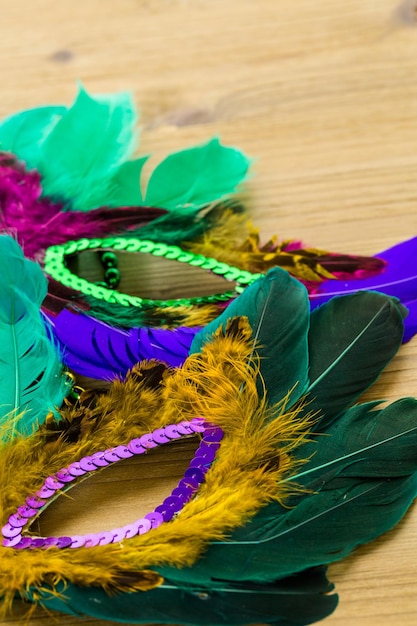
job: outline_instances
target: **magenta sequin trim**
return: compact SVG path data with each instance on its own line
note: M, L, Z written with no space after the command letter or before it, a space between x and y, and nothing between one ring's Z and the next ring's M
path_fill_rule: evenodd
M172 424L131 440L126 446L122 445L87 456L48 477L39 491L27 498L25 504L21 506L9 518L8 522L1 530L3 537L2 546L16 549L57 547L68 548L91 547L119 542L147 532L172 519L192 497L204 480L205 475L214 460L223 435L222 429L204 421L202 417L193 420ZM166 499L150 513L128 525L108 531L79 535L55 537L44 537L22 536L23 529L28 526L56 493L78 477L135 455L139 455L168 442L198 433L202 434L201 442L193 458L178 485Z

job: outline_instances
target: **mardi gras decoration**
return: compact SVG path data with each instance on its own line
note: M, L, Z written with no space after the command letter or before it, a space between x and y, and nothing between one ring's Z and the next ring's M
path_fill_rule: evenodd
M278 267L250 285L222 314L195 337L189 355L181 367L173 369L155 360L138 363L123 381L115 381L108 392L83 393L74 405L64 405L58 418L52 415L29 437L10 432L6 421L0 455L2 530L0 593L4 598L3 615L10 608L16 595L51 609L132 623L235 624L309 624L328 615L337 605L321 566L348 555L354 548L388 530L401 518L417 493L417 401L408 397L383 408L376 402L350 406L376 378L401 345L405 310L397 300L372 291L333 299L311 313L306 288ZM104 528L96 534L65 537L40 537L29 528L50 500L95 471L184 436L194 436L202 432L201 444L177 488L151 513L119 529Z
M274 238L262 245L255 228L248 226L244 208L232 197L249 174L250 161L240 150L223 146L218 139L170 155L155 167L144 190L141 180L148 156L133 157L138 141L136 109L129 94L92 97L81 87L73 106L46 106L14 114L0 123L0 229L16 237L28 258L35 258L41 262L57 257L58 248L66 251L62 271L48 272L49 290L42 307L62 345L67 365L87 376L108 379L124 374L139 358L157 356L176 366L185 359L193 333L219 315L240 289L227 289L218 297L194 298L160 304L120 293L117 289L120 277L114 246L118 246L121 253L136 250L134 240L140 239L152 254L179 259L196 266L223 269L223 276L238 276L263 273L278 264L307 285L313 308L336 293L348 293L361 289L375 289L400 297L409 309L404 339L409 339L416 330L416 279L412 270L416 244L414 239L399 245L374 258L332 253L303 246L300 242L277 242ZM68 283L69 268L65 264L72 244L74 257L89 249L96 250L105 266L104 283L95 285L78 276ZM108 365L103 367L102 345L108 345L112 357ZM80 336L86 332L86 349L81 350Z

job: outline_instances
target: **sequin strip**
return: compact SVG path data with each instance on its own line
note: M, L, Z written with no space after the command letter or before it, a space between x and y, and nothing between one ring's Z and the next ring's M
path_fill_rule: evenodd
M115 237L100 239L83 239L49 247L46 251L44 259L44 271L60 283L86 295L90 295L100 300L125 306L149 307L186 306L227 301L236 297L247 286L261 276L229 265L209 257L183 250L177 246L132 238ZM181 298L169 300L155 300L147 299L122 293L104 286L92 283L72 273L66 266L66 257L87 250L101 250L110 249L121 251L146 253L202 268L222 277L228 281L236 282L234 289L223 293L191 298Z
M201 418L195 418L190 421L184 421L157 429L138 438L133 439L126 445L122 445L87 456L58 471L55 475L48 477L39 491L27 498L25 504L19 507L15 513L10 516L8 522L1 530L3 537L2 546L16 549L53 547L60 548L70 548L91 547L119 542L147 532L172 519L192 497L204 480L205 475L215 458L216 452L223 437L222 429L206 422ZM130 457L143 454L149 450L164 444L197 433L202 433L202 440L182 479L168 497L150 513L128 525L108 531L83 535L47 537L21 536L25 526L29 526L47 503L56 493L78 477Z

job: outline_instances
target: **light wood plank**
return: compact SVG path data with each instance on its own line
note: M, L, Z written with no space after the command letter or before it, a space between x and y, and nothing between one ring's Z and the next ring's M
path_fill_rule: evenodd
M87 0L83 2L42 0L0 0L2 27L0 43L0 76L2 87L0 115L46 103L72 101L77 78L93 93L131 88L142 111L142 153L154 153L148 169L170 151L200 142L215 134L240 147L256 159L249 191L252 215L265 237L276 231L283 238L298 237L313 245L354 253L374 253L416 233L417 165L417 25L414 1L387 0L323 0L313 3L308 0L118 0ZM411 626L416 623L417 609L415 549L417 545L417 511L415 507L401 525L385 537L330 568L329 577L337 583L341 606L325 623L346 626ZM367 398L417 395L415 368L417 345L415 340L403 348ZM37 611L30 621L34 626L52 623L51 618ZM63 617L59 622L68 626L80 623L73 617ZM105 622L88 619L83 623L96 626ZM7 624L15 624L21 610Z

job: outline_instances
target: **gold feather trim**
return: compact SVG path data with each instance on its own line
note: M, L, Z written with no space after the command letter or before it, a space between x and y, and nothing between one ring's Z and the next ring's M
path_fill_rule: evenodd
M115 381L108 393L101 393L92 401L87 397L74 407L66 407L63 411L62 431L58 433L47 424L32 436L3 443L0 452L0 482L6 486L0 493L0 509L2 526L24 500L40 488L46 477L84 456L124 443L156 428L200 415L222 427L225 434L215 460L198 492L198 496L187 503L177 517L148 533L117 544L68 550L54 548L22 550L0 547L0 595L5 599L0 614L4 616L15 594L25 595L31 588L47 588L54 591L59 583L69 582L82 586L99 585L110 593L116 589L124 590L137 574L139 584L159 585L162 579L150 571L152 567L167 565L178 567L191 566L202 554L210 541L223 539L234 529L248 522L258 510L272 500L285 503L287 496L297 488L285 479L295 473L300 464L290 454L308 439L314 416L301 417L300 405L287 411L285 398L278 406L268 407L264 397L258 396L257 383L260 379L259 364L246 318L231 320L225 332L219 329L200 354L191 355L181 369L170 369L155 361L138 364L127 377L126 382ZM77 425L68 438L68 430L75 420Z
M204 234L201 239L189 244L188 247L192 252L217 259L228 264L256 273L263 273L275 266L281 267L297 278L307 281L321 281L325 279L332 279L336 277L319 263L320 256L329 256L327 251L316 249L309 249L293 251L285 251L286 246L291 242L285 241L278 243L275 236L261 246L259 232L251 223L244 214L237 214L227 210L222 217L222 221Z

